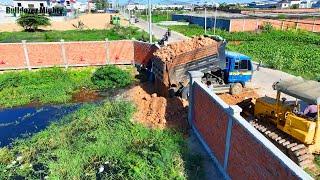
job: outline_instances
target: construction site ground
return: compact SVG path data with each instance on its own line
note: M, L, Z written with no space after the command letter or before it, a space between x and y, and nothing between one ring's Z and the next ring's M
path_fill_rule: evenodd
M76 18L72 19L65 19L62 17L56 18L51 20L51 25L46 27L40 27L41 29L48 30L57 30L61 31L66 30L73 30L77 29L73 26L73 24L77 25L79 21L83 22L84 26L84 29L107 29L114 26L110 24L110 15L114 15L116 14L101 13L97 13L95 14L83 14ZM0 32L8 32L20 31L24 30L17 24L13 18L12 17L10 22L8 22L0 23ZM121 22L120 22L122 26L127 26L129 25L128 21L121 17Z

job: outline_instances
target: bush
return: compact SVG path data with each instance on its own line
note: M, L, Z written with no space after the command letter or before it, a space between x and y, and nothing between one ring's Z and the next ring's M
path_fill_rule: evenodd
M25 29L25 31L34 31L38 30L38 27L41 26L47 26L51 24L49 18L46 17L46 16L39 14L23 14L17 19L17 23Z
M269 22L268 22L264 24L262 28L264 30L262 31L271 32L273 29L273 25Z
M92 78L92 82L100 89L112 88L116 88L125 87L132 83L133 80L131 74L127 71L121 69L113 65L108 65L97 69Z

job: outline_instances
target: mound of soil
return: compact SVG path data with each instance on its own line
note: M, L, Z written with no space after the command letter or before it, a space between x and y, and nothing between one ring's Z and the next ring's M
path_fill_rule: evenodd
M137 111L134 117L135 121L143 124L149 127L154 128L160 128L162 129L168 127L173 127L178 129L186 133L188 127L187 118L188 110L187 106L187 102L179 98L169 98L159 97L156 93L152 93L152 89L146 84L141 84L143 85L138 85L133 87L126 92L127 98L133 101L137 106Z
M250 98L255 99L259 97L259 96L254 90L250 89L245 89L241 94L237 95L232 95L228 93L222 94L219 95L220 98L228 104L231 105L235 105L245 100L245 99L249 99Z
M154 53L154 57L155 56L159 58L164 62L172 62L172 61L175 57L184 53L192 51L206 46L213 45L217 45L218 42L210 38L202 36L198 36L200 37L194 37L194 38L169 44L170 45L161 48Z

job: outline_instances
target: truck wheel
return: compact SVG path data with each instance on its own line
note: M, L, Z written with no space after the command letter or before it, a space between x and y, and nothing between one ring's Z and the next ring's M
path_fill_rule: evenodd
M230 93L232 95L236 95L241 93L243 88L241 84L240 83L236 83L232 85L231 84Z
M182 98L187 100L189 96L189 88L190 90L189 85L185 87L184 87L182 91L181 96Z
M177 88L178 87L171 87L169 90L169 97L172 98L176 96Z

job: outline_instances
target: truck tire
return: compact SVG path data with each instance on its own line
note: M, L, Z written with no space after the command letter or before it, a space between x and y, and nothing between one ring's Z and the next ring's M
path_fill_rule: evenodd
M230 94L232 95L236 95L241 93L243 88L241 84L239 83L234 83L236 84L232 84L230 90Z
M177 88L178 87L172 87L169 89L169 93L168 93L170 98L172 98L176 96Z
M190 90L189 85L185 87L184 87L182 91L181 96L182 98L188 100L189 94L189 88Z

